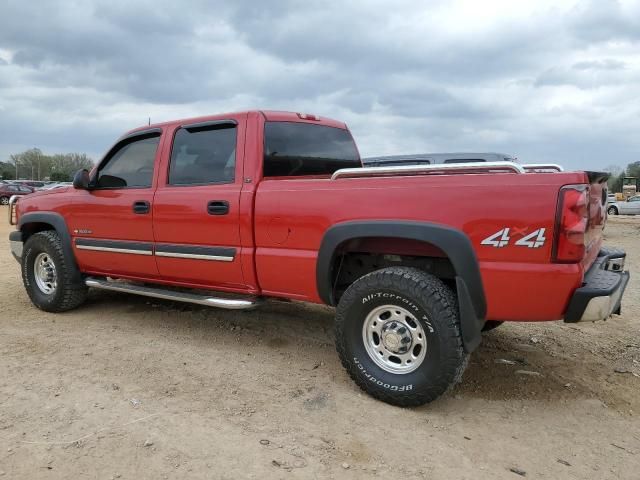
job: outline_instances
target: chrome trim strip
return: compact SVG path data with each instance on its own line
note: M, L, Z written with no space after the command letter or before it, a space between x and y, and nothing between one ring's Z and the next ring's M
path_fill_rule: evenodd
M222 256L209 255L197 254L177 253L160 251L156 251L155 255L159 257L180 258L192 259L231 262L234 260L234 257Z
M153 255L153 252L149 250L136 250L120 248L106 247L91 246L85 245L81 245L75 244L76 248L82 250L101 251L117 253L121 253L130 254L150 256Z
M501 161L495 162L459 163L424 165L416 165L385 167L373 167L351 168L340 169L333 173L331 180L342 178L372 177L379 176L408 175L426 173L435 173L442 172L443 174L454 173L501 173L508 172L520 174L526 172L522 166L513 162Z

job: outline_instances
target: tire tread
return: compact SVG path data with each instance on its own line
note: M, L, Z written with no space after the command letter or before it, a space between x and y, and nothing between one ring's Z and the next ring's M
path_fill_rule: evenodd
M84 284L78 284L73 282L74 267L70 264L65 256L60 237L55 230L46 230L34 234L30 236L25 245L25 251L26 253L28 243L41 240L47 243L55 252L60 264L55 266L58 273L62 277L58 284L58 288L62 288L62 296L57 302L50 304L43 304L36 299L31 289L36 287L35 285L29 286L26 281L26 277L27 273L24 264L22 269L23 281L28 294L34 304L39 308L45 311L56 313L68 311L76 308L82 304L86 300L88 289Z
M470 356L464 352L458 317L457 297L453 291L437 277L416 268L408 267L389 267L369 273L354 282L343 295L337 308L335 325L336 347L343 366L358 386L372 396L387 403L403 407L418 406L432 401L448 391L461 380ZM432 381L428 388L410 393L391 392L371 383L358 374L358 368L347 353L344 331L346 319L345 313L348 305L365 292L380 287L403 291L406 295L423 303L429 303L435 308L438 319L439 332L446 346L442 360L444 373Z

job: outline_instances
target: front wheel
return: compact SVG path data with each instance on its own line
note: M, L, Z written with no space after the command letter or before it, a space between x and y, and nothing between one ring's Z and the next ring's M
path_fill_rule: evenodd
M607 213L610 215L617 215L618 213L618 212L617 208L612 206L607 209Z
M69 260L65 257L60 238L56 231L43 231L31 235L25 243L21 260L23 283L33 304L40 309L49 312L62 312L75 308L84 302L88 288L83 284L74 283L73 279L75 272L74 267Z
M5 196L1 196L3 197L0 197L0 204L3 205L8 205L9 203L9 198Z
M336 316L336 346L343 365L353 379L361 388L374 397L391 404L401 406L416 406L433 401L458 382L462 376L469 357L463 350L459 322L456 295L440 279L418 269L406 267L390 267L373 272L360 278L347 289L339 303Z

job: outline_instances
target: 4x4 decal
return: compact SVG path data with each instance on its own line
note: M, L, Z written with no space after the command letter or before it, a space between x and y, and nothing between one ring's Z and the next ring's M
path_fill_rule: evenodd
M522 237L514 242L513 245L531 248L540 248L545 244L546 240L545 234L546 228L541 228L537 229L527 234L526 232L527 228L505 227L481 241L481 244L491 246L495 248L501 248L509 245L512 239L510 235L522 235Z

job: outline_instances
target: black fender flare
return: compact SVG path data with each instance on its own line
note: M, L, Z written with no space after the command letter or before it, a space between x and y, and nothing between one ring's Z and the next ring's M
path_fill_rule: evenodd
M479 265L473 246L468 236L462 231L443 225L412 221L370 220L368 221L350 221L334 225L326 231L321 243L317 258L316 273L317 288L320 297L326 304L335 306L336 302L332 281L334 260L337 248L344 242L352 239L370 237L379 237L409 239L429 243L439 248L447 255L455 270L462 338L465 350L470 353L480 344L482 327L486 319L487 307Z
M72 281L81 283L82 279L73 250L71 237L64 218L61 214L54 212L32 212L21 215L18 222L18 229L22 232L24 226L33 223L42 223L51 225L58 234L61 240L64 254L73 270ZM23 233L23 240L26 241L26 238Z

